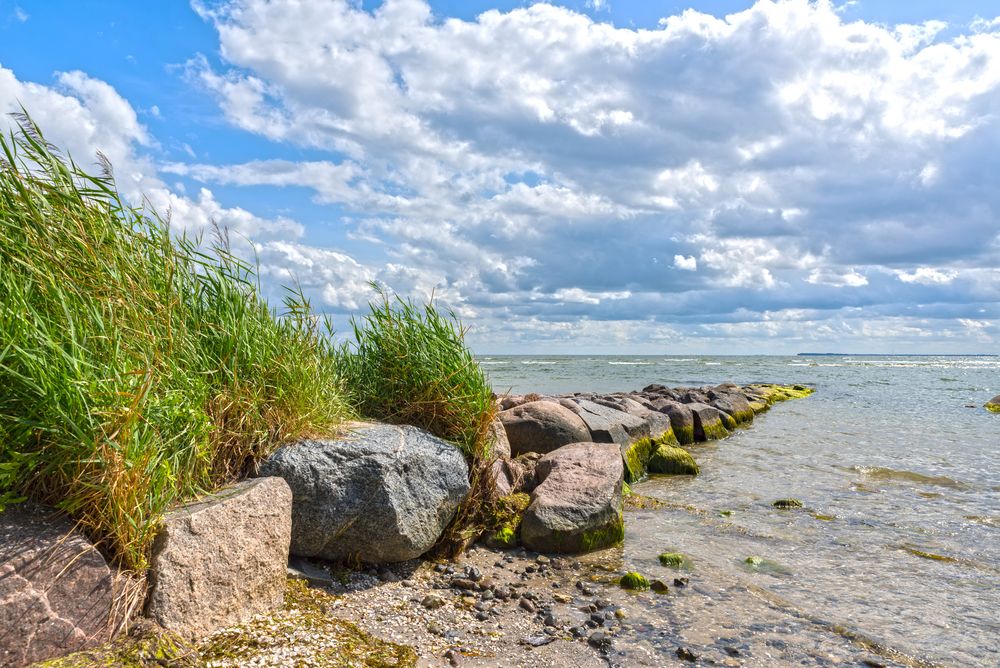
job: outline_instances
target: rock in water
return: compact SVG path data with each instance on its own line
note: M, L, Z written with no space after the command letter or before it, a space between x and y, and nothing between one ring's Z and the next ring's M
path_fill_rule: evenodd
M694 415L688 406L679 402L662 400L657 403L659 411L666 414L671 421L673 433L680 444L692 444L695 440Z
M570 443L591 441L591 437L587 426L581 418L572 411L557 403L542 400L526 403L500 413L499 417L506 431L512 454L517 455L529 452L547 453Z
M997 395L985 404L985 408L990 411L996 413L1000 413L1000 395Z
M418 557L432 547L450 521L469 490L468 469L464 457L455 446L415 427L370 424L359 426L343 438L332 440L308 440L281 448L269 457L262 466L262 474L280 476L288 482L293 495L291 552L295 555L333 560L357 558L369 563L399 562Z
M687 408L692 412L694 419L694 437L696 441L704 441L725 438L729 433L721 419L718 409L703 403L688 403Z
M667 445L660 445L649 460L648 468L651 473L665 474L696 475L700 473L699 467L691 455L683 448Z
M623 539L622 500L623 466L619 448L616 444L600 444L583 442L565 446L545 456L539 462L536 471L540 483L532 495L532 501L524 515L521 527L521 542L530 549L541 552L578 553L604 548L618 543Z
M584 422L589 430L589 440L604 443L616 443L626 446L637 439L650 436L650 425L640 418L620 410L586 400L578 400L574 410Z
M292 493L285 481L277 477L266 477L241 482L202 501L184 506L167 514L154 542L150 573L150 589L146 604L146 614L163 627L189 639L201 637L221 627L238 624L255 615L269 612L283 604L291 528Z
M90 542L74 529L74 524L56 511L31 506L14 506L0 513L0 665L19 667L97 645L109 639L117 629L120 622L114 603L116 596L116 578L101 555Z

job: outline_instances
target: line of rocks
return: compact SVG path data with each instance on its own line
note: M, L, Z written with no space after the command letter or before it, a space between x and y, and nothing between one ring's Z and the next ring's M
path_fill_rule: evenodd
M144 615L185 640L201 637L217 628L238 624L282 606L289 557L380 564L404 562L421 556L434 545L469 492L469 468L456 447L415 427L357 423L335 440L307 440L278 449L262 464L261 475L165 515L153 547ZM537 553L579 553L600 549L622 541L623 487L648 472L694 473L697 465L680 445L724 436L776 401L809 393L805 387L723 385L703 388L667 388L656 384L628 394L503 397L493 435L498 458L494 469L498 490L513 508L506 533L489 539L507 547L520 542ZM121 580L83 536L48 510L6 510L0 517L0 664L17 666L99 644L114 636L123 621Z

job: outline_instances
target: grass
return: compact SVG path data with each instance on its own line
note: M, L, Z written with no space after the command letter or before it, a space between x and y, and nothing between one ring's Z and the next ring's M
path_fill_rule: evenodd
M392 423L416 425L457 444L471 461L488 459L490 446L488 435L496 410L493 394L485 375L464 342L465 330L452 312L442 313L433 304L419 305L401 298L393 298L373 283L380 299L369 304L370 314L352 322L355 344L345 350L342 359L342 368L360 412L364 415Z
M262 299L253 266L235 257L223 233L211 247L171 231L169 222L120 198L106 160L103 174L91 175L49 145L27 115L19 116L19 129L0 139L0 508L25 496L66 510L115 562L128 569L143 570L159 516L173 502L201 494L248 473L277 445L300 436L330 433L353 412L345 400L338 352L301 293L289 292L280 316ZM471 443L477 431L454 422L453 437ZM366 406L375 406L370 394L361 393ZM432 427L447 416L422 421Z

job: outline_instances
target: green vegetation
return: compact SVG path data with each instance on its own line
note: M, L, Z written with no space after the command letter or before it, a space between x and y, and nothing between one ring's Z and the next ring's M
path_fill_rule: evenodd
M990 401L983 406L989 411L995 413L1000 413L1000 402Z
M27 116L20 117L20 130L0 139L0 387L0 505L26 497L57 506L71 514L114 560L126 568L143 569L160 514L173 502L198 495L246 474L281 442L307 435L331 433L351 412L344 398L335 348L325 336L302 294L289 292L281 316L270 309L261 296L253 266L235 257L223 232L209 249L197 239L172 234L168 221L121 200L107 164L103 175L91 176L48 144Z
M650 584L647 578L637 572L628 572L620 578L619 583L622 588L635 591L642 591L650 589Z
M519 531L524 512L530 504L530 496L525 493L512 493L497 500L492 526L495 528L487 541L494 546L506 548L516 546L519 541Z
M723 423L721 418L717 421L702 425L703 436L705 441L714 440L720 440L728 437L730 433Z
M691 568L691 560L682 553L674 552L664 552L657 557L662 566L680 569L681 568Z
M661 445L653 455L649 462L649 469L651 473L665 474L696 475L700 473L699 466L690 454L684 448Z
M374 283L382 299L370 304L370 314L353 324L355 345L343 355L342 368L361 414L392 423L415 425L458 444L470 459L484 459L488 456L490 426L496 414L492 391L485 375L464 343L464 330L453 313L442 314L430 303L422 307L401 298L392 299Z

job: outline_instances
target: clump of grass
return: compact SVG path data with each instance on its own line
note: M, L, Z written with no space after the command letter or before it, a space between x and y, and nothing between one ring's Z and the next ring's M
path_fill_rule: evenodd
M465 330L452 312L441 313L431 301L422 306L398 297L392 298L376 284L372 284L380 298L369 304L370 313L361 319L352 321L354 336L353 348L346 349L342 359L343 370L360 413L386 422L415 425L456 444L470 460L486 460L489 454L489 428L496 414L494 397L486 376L465 344Z
M18 130L0 138L0 385L0 505L25 497L57 506L72 515L108 555L125 568L143 569L160 514L173 502L200 494L247 473L282 441L332 431L349 415L337 367L337 352L300 293L288 292L283 317L271 310L260 294L254 267L233 255L224 234L206 250L199 240L171 234L169 222L125 202L117 193L110 167L103 158L103 175L89 174L49 144L26 115L20 115Z

